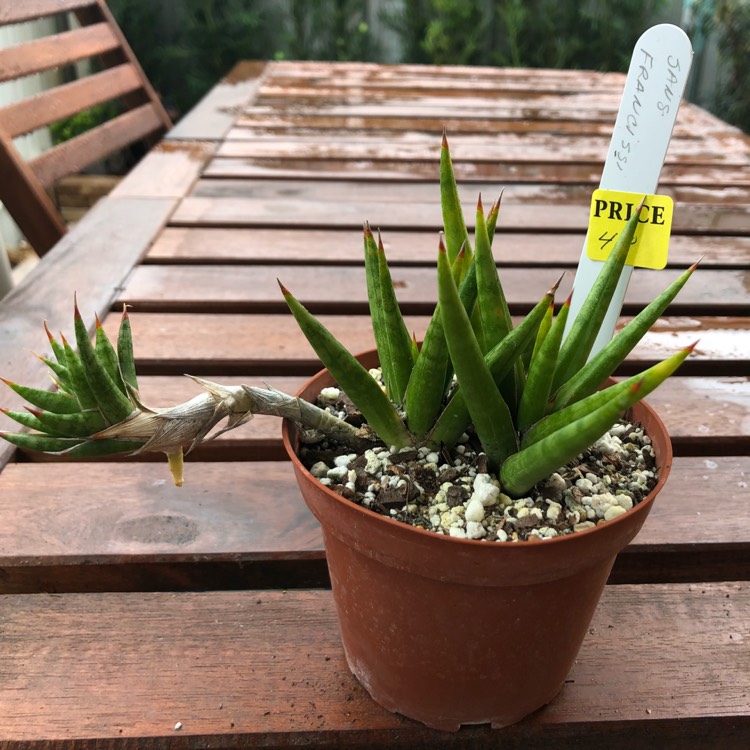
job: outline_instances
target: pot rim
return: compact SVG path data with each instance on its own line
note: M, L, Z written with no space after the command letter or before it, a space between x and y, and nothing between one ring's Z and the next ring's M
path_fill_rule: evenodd
M644 399L626 412L626 416L635 411L643 411L651 427L646 433L654 444L654 433L660 433L663 438L658 473L657 482L648 495L626 512L609 521L601 522L593 527L569 534L546 539L533 538L520 542L500 542L492 543L479 539L469 539L440 534L390 518L343 497L318 481L302 463L297 453L298 431L295 423L285 417L282 422L282 440L284 448L296 470L303 472L332 500L358 512L371 521L388 524L390 528L416 534L418 539L439 539L465 548L519 550L518 555L530 547L543 546L546 550L561 545L570 545L583 542L587 537L607 529L613 532L621 525L631 523L638 515L647 515L654 500L666 482L672 466L673 454L670 436L665 425L655 410ZM316 380L327 376L334 382L327 368L322 368L304 383L295 394L298 398ZM371 349L354 355L358 359L378 354Z

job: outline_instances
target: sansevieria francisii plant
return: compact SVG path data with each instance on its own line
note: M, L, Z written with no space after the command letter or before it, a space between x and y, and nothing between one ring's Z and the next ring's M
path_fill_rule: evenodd
M3 412L32 431L1 435L19 447L69 456L94 456L155 451L166 452L176 484L182 484L182 455L213 433L213 428L226 419L222 432L243 424L259 413L287 417L308 430L316 430L360 452L380 441L390 448L422 447L451 449L468 432L474 432L505 494L518 498L602 437L624 412L662 383L693 350L689 346L637 375L602 389L604 383L652 326L693 273L693 265L616 334L606 347L591 357L593 345L638 227L640 208L628 222L565 337L570 298L554 313L555 284L517 326L513 325L491 248L500 205L497 201L486 214L479 199L472 247L462 211L446 138L441 148L440 181L444 232L438 248L438 303L420 346L408 330L400 312L382 244L366 224L364 231L365 270L373 331L382 373L380 382L282 285L285 301L317 355L366 420L365 427L355 427L326 410L273 389L218 384L194 377L205 391L188 402L165 410L145 407L138 392L129 319L124 312L116 347L109 341L98 320L93 344L76 305L74 322L76 349L63 337L58 341L47 331L55 359L44 359L59 389L52 393L4 381L32 405L24 412Z

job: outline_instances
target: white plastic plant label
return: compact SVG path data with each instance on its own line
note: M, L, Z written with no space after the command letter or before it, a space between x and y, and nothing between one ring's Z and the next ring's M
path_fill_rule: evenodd
M660 24L647 30L635 45L600 183L601 189L651 195L655 192L692 62L693 51L689 38L679 27L669 24ZM587 237L576 274L567 331L576 316L601 267L601 261L589 258L586 252ZM632 266L626 266L612 300L591 355L596 353L612 338L632 271Z

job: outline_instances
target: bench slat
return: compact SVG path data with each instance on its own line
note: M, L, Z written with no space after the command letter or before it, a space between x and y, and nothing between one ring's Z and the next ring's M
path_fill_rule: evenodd
M312 160L327 160L331 158L343 158L362 161L383 160L423 161L437 158L440 151L434 137L422 144L407 142L400 143L385 139L372 143L356 140L332 141L323 143L281 140L262 141L226 140L219 149L219 156L238 158L304 158ZM521 136L508 136L478 145L463 143L451 144L451 155L454 162L478 162L529 161L536 162L550 159L551 151L549 142L529 143ZM667 155L667 162L684 164L724 164L736 166L747 166L750 147L738 139L739 148L735 151L726 152L711 147L710 142L673 141ZM609 145L607 140L587 138L575 139L569 138L556 145L554 156L557 162L603 162Z
M235 120L234 127L228 135L235 138L235 130L252 130L263 133L293 136L302 131L314 130L323 133L350 135L353 129L367 136L391 134L397 137L402 133L429 134L433 139L441 133L443 124L451 139L464 135L496 135L500 130L504 133L547 133L552 135L569 134L610 137L612 131L611 122L579 121L562 118L555 119L554 123L536 120L487 118L469 119L461 117L459 113L446 113L444 117L432 117L394 118L375 114L363 117L344 114L329 115L312 112L298 113L292 110L278 110L270 113L268 107L244 111L243 115ZM673 139L695 138L695 128L679 116L672 134Z
M5 132L12 137L31 131L75 114L99 103L113 99L141 87L141 80L131 64L123 64L55 88L2 109L0 115Z
M288 198L282 202L274 199L212 198L189 197L183 200L172 218L172 225L255 227L359 228L365 220L385 231L391 228L441 231L442 225L439 203L435 201L402 203L353 201L335 204L324 200L304 200ZM503 206L499 222L505 230L523 231L543 227L545 231L584 232L588 224L589 204L577 205L510 203ZM719 209L716 205L692 204L689 211L676 212L672 231L679 233L699 233L704 236L746 234L750 231L750 208L746 205L731 205ZM464 207L468 227L473 228L474 204ZM488 206L494 198L492 194L487 197Z
M357 128L355 137L347 130L320 131L309 129L291 131L287 134L276 132L268 134L243 127L235 127L227 133L228 152L242 144L248 149L251 143L259 149L261 157L269 155L269 149L275 155L295 154L301 151L310 151L310 158L317 158L320 151L328 149L333 157L351 152L357 154L363 153L375 158L387 158L406 149L417 159L427 158L438 149L439 136L434 127L425 132L410 130L406 132L370 132ZM530 132L515 132L499 126L496 133L488 134L464 134L447 131L452 153L456 161L497 159L507 159L508 152L512 152L514 158L524 160L543 151L547 159L552 152L567 160L573 155L584 161L605 156L612 132L600 135L572 132L568 133ZM750 156L750 146L740 132L733 136L725 133L715 137L706 133L703 138L689 137L675 137L670 141L669 156L688 162L707 158L714 162L716 152L723 150L733 153L730 162Z
M236 314L208 315L197 313L134 313L131 320L136 344L136 353L142 374L181 374L185 372L208 375L311 374L320 369L318 360L290 314L248 315ZM699 345L683 366L682 374L738 375L745 376L750 365L750 331L747 318L722 316L685 318L669 317L662 318L639 344L631 355L626 372L649 365L700 339ZM352 352L361 352L373 347L370 319L365 316L321 315L320 320ZM406 315L405 320L408 329L421 339L429 321L428 317ZM117 316L108 316L104 325L110 336L116 335ZM68 316L50 319L50 325L68 330ZM189 350L184 345L184 341L190 341Z
M99 23L35 40L0 50L0 81L13 79L39 72L55 67L70 64L117 48L119 43L109 25L105 23ZM74 6L89 5L92 3L74 2L67 1L67 5ZM15 4L17 8L26 10L30 4L28 2ZM62 1L48 4L54 5L62 11L66 9ZM8 17L8 10L3 10L4 19ZM44 15L44 10L34 15Z
M220 265L170 265L140 265L130 278L119 300L142 312L191 312L202 310L217 312L283 312L288 309L276 282L278 278L312 313L369 314L364 266L291 266L269 265L240 266ZM746 271L701 269L682 290L669 309L669 315L743 314L747 309ZM533 307L564 272L564 268L546 267L542 269L506 268L501 271L508 304L512 314L523 314ZM435 268L396 267L390 271L403 314L432 314L437 298L437 281ZM680 270L667 270L657 274L638 268L634 273L623 310L625 314L636 314L679 276ZM566 272L557 294L558 302L567 298L572 288L574 273Z
M360 230L338 229L312 229L196 228L167 227L160 234L144 259L145 263L202 263L263 264L269 261L269 247L273 247L273 261L281 264L297 263L332 264L362 263L363 254ZM558 234L552 239L546 234L510 232L499 226L495 236L494 249L499 266L539 267L564 266L572 268L577 265L585 237L583 232ZM702 255L701 268L706 269L716 266L729 268L750 266L750 237L695 237L688 235L673 235L670 239L668 263L670 267L687 267ZM389 263L393 266L409 264L430 265L435 263L437 243L435 233L430 231L412 232L386 230L383 239Z
M95 4L97 0L24 0L23 3L8 4L3 6L0 17L4 23L18 23L38 18L52 13L70 11Z
M293 588L328 585L319 526L304 504L288 462L200 461L198 453L186 463L184 487L173 487L165 462L88 462L85 467L87 483L80 485L82 466L74 464L9 464L0 477L0 539L1 593L33 593L42 591L189 590L260 587ZM673 472L641 533L618 560L610 580L618 583L746 580L750 578L749 484L750 460L746 456L732 457L676 457ZM705 494L718 485L723 489L707 509Z
M201 179L191 192L191 197L232 199L247 198L285 201L289 199L338 202L350 200L353 193L361 203L438 203L439 191L437 182L414 183L405 181L377 182L365 182L350 180L271 180ZM499 185L487 182L459 186L460 200L467 211L475 206L479 194L486 201L497 198L502 190L503 208L519 203L544 204L577 204L588 206L596 184L584 185L512 184ZM669 186L659 189L659 195L669 195L678 205L678 212L690 212L690 204L745 204L750 203L750 188L744 187L697 188L690 186Z
M215 158L203 174L209 177L252 177L332 179L386 180L435 181L437 173L437 164L435 160L416 161L380 160L373 162L348 161L344 159L329 159L312 163L303 157L292 159L261 158L255 157L233 158ZM602 163L583 164L557 162L548 157L536 163L511 160L502 162L456 163L454 167L458 182L491 181L495 184L527 182L545 182L557 184L576 183L599 184ZM685 165L675 162L664 166L661 173L660 185L679 184L717 187L750 184L747 166L715 165Z

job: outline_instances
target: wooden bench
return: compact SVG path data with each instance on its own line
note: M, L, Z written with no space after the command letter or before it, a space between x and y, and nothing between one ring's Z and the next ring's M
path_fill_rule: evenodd
M165 464L151 459L62 463L0 450L0 602L0 748L73 747L483 747L746 748L750 742L750 479L750 331L745 277L750 261L750 145L745 137L697 108L683 107L660 188L679 200L668 270L635 275L624 310L630 316L675 274L703 254L702 268L667 315L622 368L629 373L700 337L695 357L651 398L672 433L676 457L672 475L643 531L619 558L583 649L560 696L535 716L502 731L467 726L457 734L439 733L380 709L349 674L341 649L318 526L305 508L282 454L278 422L264 417L199 448L186 463L186 486L173 488ZM41 318L68 332L74 287L87 320L98 310L109 333L116 329L122 303L130 304L144 400L157 406L180 402L197 392L184 371L228 382L266 383L294 391L318 366L275 291L277 275L357 351L372 345L362 286L361 221L381 225L410 327L423 332L432 295L437 227L436 146L445 119L467 202L507 184L496 249L515 316L527 310L562 269L574 269L582 242L588 197L599 175L623 78L614 74L313 63L242 64L43 260L33 278L0 303L0 375L41 385L46 374L24 349L46 350ZM326 282L330 274L347 288L343 295ZM2 404L17 408L10 390Z

